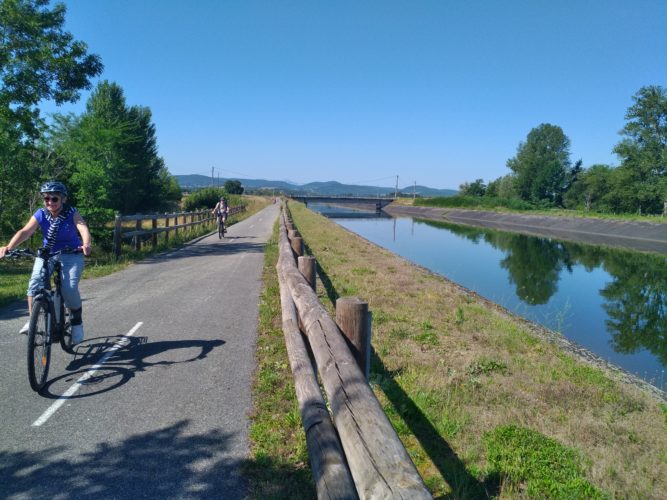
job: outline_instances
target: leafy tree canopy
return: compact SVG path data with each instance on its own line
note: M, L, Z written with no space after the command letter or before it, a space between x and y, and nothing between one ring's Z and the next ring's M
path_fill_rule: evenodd
M570 141L561 128L557 126L545 123L531 130L525 143L519 143L516 156L507 161L507 166L514 172L514 188L521 199L537 203L544 202L554 205L561 203L563 193L569 181L568 176L570 172Z
M87 103L86 112L79 117L59 117L52 138L52 146L67 165L76 195L77 204L82 208L127 214L163 209L180 200L180 190L175 180L168 172L163 160L158 154L155 126L151 122L152 115L148 108L139 106L127 106L122 88L114 83L103 81L95 89Z
M622 162L615 176L615 185L612 199L613 209L620 211L638 211L644 213L660 213L663 208L663 202L667 200L667 94L664 88L657 86L642 87L633 97L634 103L627 111L626 117L627 122L621 133L624 137L614 150Z
M90 88L90 78L101 73L103 66L99 57L87 53L87 44L73 39L73 35L63 29L66 10L64 4L57 4L49 10L49 0L0 0L0 79L2 83L0 90L0 117L3 127L18 129L22 135L32 138L37 136L40 122L37 104L42 100L54 100L57 104L76 101L79 97L79 90Z
M35 143L44 127L37 104L43 100L53 100L57 103L72 102L78 99L80 90L89 88L91 78L101 73L102 65L99 56L87 54L86 44L73 38L64 28L65 5L57 4L51 8L48 0L0 0L0 235L9 235L21 227L38 200L36 189L51 171L44 166L50 162L48 153L38 148Z
M243 194L244 189L240 181L236 180L227 180L224 184L224 189L227 193L232 194Z
M478 179L471 183L465 183L459 186L459 194L463 195L472 196L484 196L487 188L485 183L484 183L483 179Z

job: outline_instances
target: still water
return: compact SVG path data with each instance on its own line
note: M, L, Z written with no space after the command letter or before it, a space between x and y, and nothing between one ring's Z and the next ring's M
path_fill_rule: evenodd
M559 332L596 354L662 389L667 391L667 257L621 250L616 250L486 229L409 218L361 217L358 211L353 217L346 218L345 211L328 207L308 205L334 219L338 224L387 249L437 273L475 292L532 321Z

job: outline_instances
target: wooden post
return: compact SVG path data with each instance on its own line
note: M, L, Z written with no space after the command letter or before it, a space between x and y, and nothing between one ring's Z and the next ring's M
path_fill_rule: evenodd
M121 251L122 239L122 230L121 217L116 214L114 223L113 246L113 252L116 258L120 256Z
M303 239L300 237L295 237L290 240L290 243L293 250L297 257L301 256L304 254L304 250Z
M140 250L141 246L140 236L138 235L137 235L133 237L133 247L135 251ZM142 219L137 219L135 225L135 230L139 232L142 228Z
M158 240L157 235L157 231L152 233L152 245L153 249L157 248ZM157 229L157 217L156 217L151 220L152 226L153 231Z
M311 256L298 256L298 268L299 270L306 280L311 286L314 292L316 289L316 261L315 257Z
M370 314L368 310L368 304L355 297L343 297L336 300L336 323L347 339L353 354L362 372L368 381L370 372L371 332L371 325Z
M168 243L169 235L169 231L170 219L171 218L167 217L165 219L165 229L166 227L165 236L165 243Z

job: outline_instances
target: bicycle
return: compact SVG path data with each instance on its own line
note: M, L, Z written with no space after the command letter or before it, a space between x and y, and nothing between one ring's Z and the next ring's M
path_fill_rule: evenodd
M219 239L220 239L224 238L224 234L227 232L225 224L225 217L222 215L218 215L218 233Z
M72 332L69 309L65 308L61 290L62 282L62 264L59 259L54 262L52 273L48 272L48 261L52 257L68 253L81 253L83 249L65 249L52 253L46 248L39 248L36 252L26 249L15 250L8 252L7 257L31 256L37 259L42 259L44 264L40 273L41 287L33 299L29 325L27 344L27 354L28 376L31 388L38 393L45 386L50 364L51 346L52 342L59 341L62 349L69 354L74 354L72 343ZM50 273L53 275L55 288L51 287Z

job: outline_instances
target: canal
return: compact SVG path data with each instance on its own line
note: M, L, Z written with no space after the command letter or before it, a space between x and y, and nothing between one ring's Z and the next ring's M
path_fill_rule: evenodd
M667 390L667 259L659 255L612 249L467 226L402 217L395 218L325 206L308 204L310 208L334 219L337 223L372 242L437 273L534 322L560 333L588 350L663 390Z

